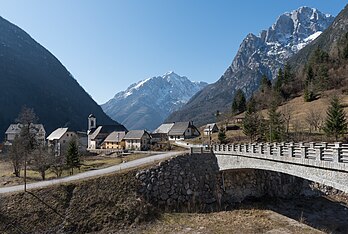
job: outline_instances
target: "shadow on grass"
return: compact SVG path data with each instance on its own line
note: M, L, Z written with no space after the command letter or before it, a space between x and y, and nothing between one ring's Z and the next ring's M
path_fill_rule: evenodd
M299 198L290 199L272 198L263 198L262 201L257 202L253 201L245 202L242 206L252 207L256 207L273 211L310 226L316 229L329 233L348 233L348 209L347 204L335 201L333 201L326 197L301 197Z

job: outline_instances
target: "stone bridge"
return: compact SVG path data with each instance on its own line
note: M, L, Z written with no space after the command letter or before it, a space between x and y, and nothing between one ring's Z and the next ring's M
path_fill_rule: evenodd
M348 194L348 144L336 143L332 144L324 143L254 143L252 144L241 144L219 145L214 145L212 149L217 159L220 171L235 169L258 169L279 172L295 176L335 188ZM202 153L204 149L198 148L199 149L191 148L192 153Z

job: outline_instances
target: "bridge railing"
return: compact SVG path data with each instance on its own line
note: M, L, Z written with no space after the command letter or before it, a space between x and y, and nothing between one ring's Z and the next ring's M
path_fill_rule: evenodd
M239 144L217 145L213 145L213 150L215 153L232 154L250 156L258 157L262 157L287 158L304 159L327 162L346 163L348 164L348 144L343 144L338 142L331 144L325 142L313 143L315 142L304 143L300 142L300 143L285 142L283 143L255 143Z

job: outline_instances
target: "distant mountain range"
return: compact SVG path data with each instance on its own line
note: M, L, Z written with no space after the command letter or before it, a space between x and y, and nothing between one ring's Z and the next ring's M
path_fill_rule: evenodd
M97 117L98 123L105 124L117 124L112 120L103 112L101 108L78 83L62 64L58 59L21 29L8 21L0 17L0 121L0 140L4 138L4 133L10 123L13 123L23 106L33 108L39 118L39 122L44 124L47 134L59 127L67 126L75 130L86 130L87 126L87 117L91 112Z
M184 76L180 76L173 72L169 72L161 76L159 76L146 79L133 84L124 91L118 93L110 100L106 103L102 105L103 110L113 119L117 119L118 120L129 129L144 129L153 130L159 126L168 116L172 112L177 110L183 106L190 98L207 85L205 82L193 82Z
M334 17L328 14L325 14L315 9L307 7L302 7L294 11L281 15L271 27L263 31L257 36L251 33L244 39L232 63L227 69L223 75L217 82L207 86L190 99L188 103L178 111L174 112L167 118L166 122L194 120L198 125L207 123L214 120L214 113L218 110L222 112L229 112L234 95L237 89L242 89L249 97L259 86L261 77L264 73L271 79L275 79L278 69L284 65L285 61L294 55L320 35L333 22Z

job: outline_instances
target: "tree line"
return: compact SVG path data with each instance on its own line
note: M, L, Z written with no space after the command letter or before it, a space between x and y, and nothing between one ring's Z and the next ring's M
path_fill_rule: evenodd
M291 97L291 93L288 88L290 84L293 80L294 76L289 65L285 65L284 69L279 69L277 78L273 83L264 75L261 79L258 91L247 101L244 93L241 89L236 91L232 104L232 114L236 115L244 112L244 118L242 124L243 133L252 141L283 141L296 140L305 127L298 121L293 121L292 126L292 132L290 132L290 124L293 117L293 107L285 104L281 109L279 106L283 100L286 100ZM326 117L319 109L310 109L306 112L303 120L307 125L310 133L323 131L327 137L333 137L336 141L344 136L347 131L347 125L346 114L339 98L335 96L330 99L330 104L326 112ZM324 61L326 57L321 53L317 52L318 56ZM261 113L262 109L267 109L266 119ZM305 89L304 94L305 100L307 95ZM307 82L309 87L310 81ZM312 96L315 94L309 94Z

